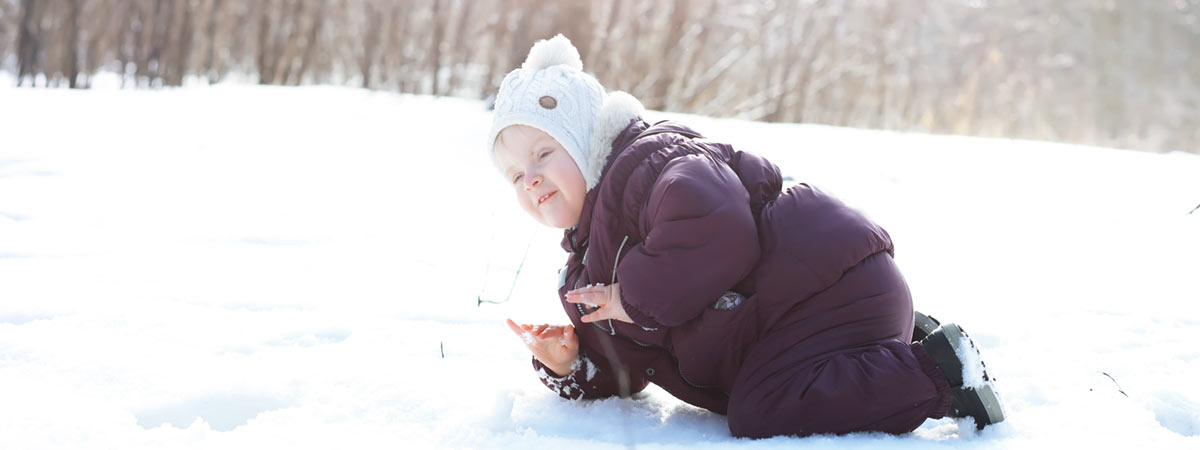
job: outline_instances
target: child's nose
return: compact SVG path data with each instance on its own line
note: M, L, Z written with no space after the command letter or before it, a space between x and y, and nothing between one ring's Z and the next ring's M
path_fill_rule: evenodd
M525 189L529 190L540 185L542 181L542 177L538 174L529 174L525 179Z

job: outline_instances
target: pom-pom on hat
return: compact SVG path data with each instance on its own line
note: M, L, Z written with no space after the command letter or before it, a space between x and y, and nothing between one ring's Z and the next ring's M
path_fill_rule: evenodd
M606 100L605 90L594 77L582 71L582 62L578 51L567 38L560 34L552 38L535 43L521 67L509 73L504 79L496 98L493 116L493 125L488 137L489 154L493 151L496 138L504 128L514 125L524 125L536 128L548 134L566 149L584 176L589 190L597 184L602 166L606 162L593 157L591 149L598 113Z

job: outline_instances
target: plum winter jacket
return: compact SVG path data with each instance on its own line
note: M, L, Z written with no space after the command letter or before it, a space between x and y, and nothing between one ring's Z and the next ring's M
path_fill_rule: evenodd
M879 326L906 314L911 320L911 302L869 302L883 291L908 292L900 277L890 278L882 285L838 284L845 273L873 256L891 258L892 243L887 233L860 213L805 183L783 190L780 169L762 157L705 139L689 128L665 121L650 125L639 118L629 123L612 141L598 184L588 191L578 226L566 231L561 245L570 255L560 274L559 296L580 340L580 357L570 374L559 378L534 359L534 367L545 384L564 398L595 398L636 393L652 382L683 401L724 415L738 375L748 360L766 361L784 354L799 363L848 349L894 340L907 344L912 325ZM622 305L635 324L610 320L587 325L579 320L588 310L565 301L567 291L598 283L621 283Z

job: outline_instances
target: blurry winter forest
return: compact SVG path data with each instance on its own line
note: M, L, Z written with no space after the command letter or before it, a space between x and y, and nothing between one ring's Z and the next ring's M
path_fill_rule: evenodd
M856 127L1050 140L1159 151L1200 151L1200 0L933 0L913 2L876 0L782 1L722 0L64 0L0 0L0 70L16 74L21 85L87 88L97 73L117 73L124 87L158 87L229 79L279 85L344 84L411 93L488 98L506 72L519 65L532 42L562 32L579 46L586 67L610 90L627 90L653 109L769 121L820 123Z

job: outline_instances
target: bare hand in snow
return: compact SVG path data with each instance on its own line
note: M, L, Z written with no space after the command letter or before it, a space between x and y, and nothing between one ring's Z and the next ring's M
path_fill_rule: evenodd
M540 362L558 376L566 376L572 371L571 367L578 357L579 342L572 325L561 326L555 325L538 325L518 324L508 318L507 324L514 333L523 340L527 347Z
M625 311L621 302L619 283L615 283L611 285L598 285L578 289L568 292L566 298L567 302L600 308L597 310L580 318L582 322L589 323L603 320L612 319L628 323L634 323Z

